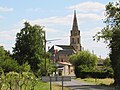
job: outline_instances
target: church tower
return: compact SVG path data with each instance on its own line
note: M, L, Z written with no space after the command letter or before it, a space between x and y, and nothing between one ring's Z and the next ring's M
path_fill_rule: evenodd
M76 51L77 52L81 51L81 44L80 35L80 31L78 29L77 19L76 15L76 11L74 9L74 15L73 24L70 37L70 45L73 46Z

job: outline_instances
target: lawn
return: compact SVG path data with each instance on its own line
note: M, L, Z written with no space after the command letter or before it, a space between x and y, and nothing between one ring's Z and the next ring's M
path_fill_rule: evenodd
M44 83L46 82L39 81L36 85L34 89L35 90L50 90L50 84L48 83ZM62 90L62 87L61 86L52 84L52 90ZM27 85L26 89L23 85L22 90L30 90L30 86L28 85ZM11 89L7 89L5 85L3 89L2 87L2 90L9 90ZM64 90L72 90L70 88L64 87ZM19 88L18 90L20 90Z
M100 79L88 78L82 79L78 78L77 80L78 80L91 83L99 85L109 85L113 83L114 81L115 80L110 78Z
M50 86L49 83L40 82L36 85L35 90L50 90ZM52 90L62 90L62 87L61 86L52 84ZM64 90L70 90L72 89L68 88L64 87Z

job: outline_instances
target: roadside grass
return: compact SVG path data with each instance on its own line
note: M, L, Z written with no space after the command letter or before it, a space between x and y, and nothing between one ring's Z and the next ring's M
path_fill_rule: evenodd
M114 80L115 79L110 78L100 79L91 78L87 78L83 79L77 78L77 80L78 80L90 83L98 85L109 85L113 84Z
M50 85L47 81L47 83L40 81L36 84L36 85L34 89L35 90L50 90ZM62 87L59 85L52 84L52 90L62 90ZM30 87L28 86L25 88L23 85L22 90L30 90ZM72 90L70 88L64 87L64 90ZM2 90L9 90L11 89L7 89L4 85L4 89L3 87Z
M36 85L35 90L50 90L50 84L49 83L41 82L41 81ZM52 90L62 90L62 87L59 85L52 84ZM70 88L64 87L64 90L72 90Z

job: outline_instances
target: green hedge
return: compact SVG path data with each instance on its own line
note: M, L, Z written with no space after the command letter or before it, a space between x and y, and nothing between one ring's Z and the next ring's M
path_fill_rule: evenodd
M78 76L77 74L77 77L82 78L92 77L93 78L113 78L113 74L109 72L105 71L107 72L103 71L105 72L101 72L97 71L99 72L95 71L97 72L80 72Z

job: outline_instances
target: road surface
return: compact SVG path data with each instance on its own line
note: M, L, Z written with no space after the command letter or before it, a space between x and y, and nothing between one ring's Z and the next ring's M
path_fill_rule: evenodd
M96 85L92 84L83 82L73 79L70 81L64 82L64 86L67 87L71 88L71 90L118 90L120 89L116 89L111 87ZM54 82L54 84L62 85L62 83L60 82Z

